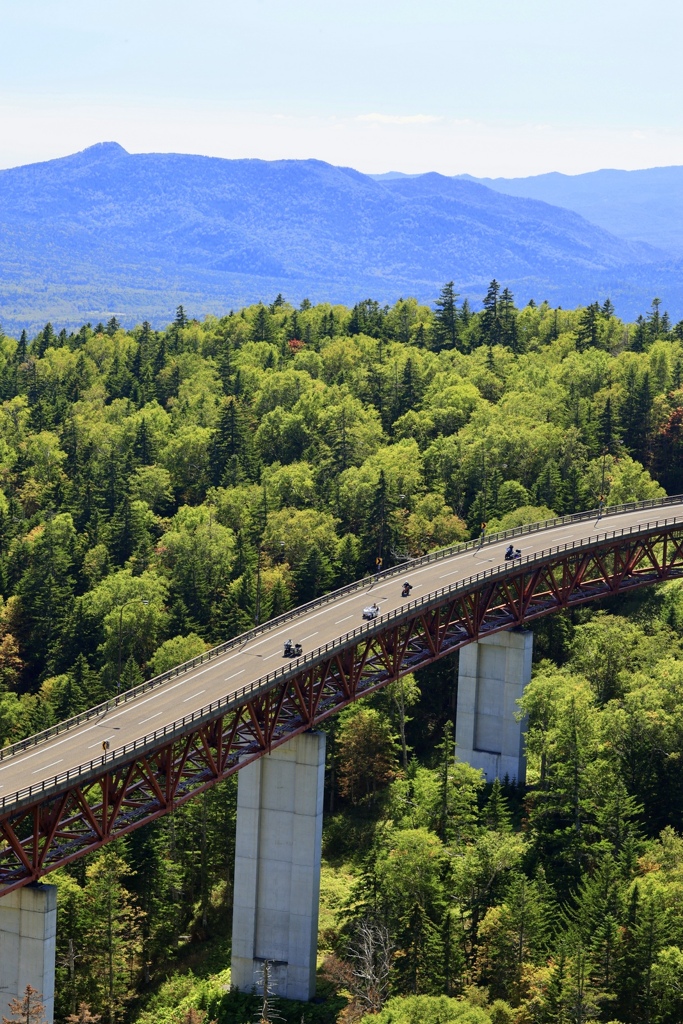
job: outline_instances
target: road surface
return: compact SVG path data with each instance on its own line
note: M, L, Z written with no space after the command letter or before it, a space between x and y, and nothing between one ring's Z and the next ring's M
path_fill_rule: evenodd
M370 581L366 587L296 616L283 623L277 623L246 643L141 695L102 714L0 761L0 797L10 798L22 788L33 786L101 756L105 740L113 751L214 702L286 664L282 647L288 638L303 645L304 655L339 638L362 623L362 608L376 601L382 615L400 608L408 601L400 595L404 578L412 583L411 601L463 580L479 572L504 564L504 551L510 541L506 540L471 549L417 567L406 566L404 574ZM557 525L513 538L525 557L573 541L587 541L609 531L642 527L666 519L683 523L683 501L670 504Z

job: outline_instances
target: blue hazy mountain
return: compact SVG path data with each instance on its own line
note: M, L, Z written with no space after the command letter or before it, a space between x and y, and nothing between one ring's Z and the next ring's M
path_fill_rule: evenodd
M520 304L532 297L570 306L610 295L623 316L646 308L654 294L660 295L674 317L683 309L677 269L655 246L618 238L575 213L537 200L510 196L476 182L430 174L381 180L315 160L293 161L228 160L173 154L130 155L115 143L103 143L66 158L0 171L0 321L6 330L42 325L48 318L60 326L117 315L126 323L144 318L166 323L181 301L192 315L224 311L247 301L270 300L279 291L296 303L304 298L352 303L369 296L385 303L407 294L432 302L444 282L453 279L459 291L478 303L493 276L512 288Z
M608 169L576 175L552 173L522 178L474 178L467 175L461 178L482 184L503 194L539 200L574 211L613 234L631 240L643 241L668 250L679 256L683 255L683 165L629 171Z

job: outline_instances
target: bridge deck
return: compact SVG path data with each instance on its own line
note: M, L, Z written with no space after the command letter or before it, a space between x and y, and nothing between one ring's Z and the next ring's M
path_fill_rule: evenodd
M402 575L372 580L362 589L339 597L320 607L304 610L284 623L277 622L249 641L136 697L62 733L39 742L0 761L0 796L8 806L13 795L26 787L39 785L66 771L87 764L101 754L104 740L115 750L235 692L287 663L283 656L283 644L288 637L303 644L304 654L335 640L362 623L362 609L375 600L383 616L404 606L400 585L405 577L413 584L411 601L460 582L483 570L504 564L504 552L509 540L485 543L480 549L460 551L442 559L416 565L407 564ZM683 499L670 503L556 525L516 537L513 541L526 557L572 542L587 542L606 533L626 529L643 530L658 521L683 522Z

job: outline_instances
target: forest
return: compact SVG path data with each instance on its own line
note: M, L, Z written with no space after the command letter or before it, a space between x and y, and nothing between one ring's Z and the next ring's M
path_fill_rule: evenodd
M388 308L368 299L352 307L276 300L197 321L181 307L167 329L123 328L115 318L68 333L48 323L34 338L0 336L0 745L8 744L88 707L328 590L373 571L472 536L587 508L683 492L683 322L672 326L658 299L634 324L621 321L609 299L570 311L535 302L518 309L509 290L493 281L478 312L446 284L431 308L403 298ZM106 1024L241 1024L260 1019L339 1024L680 1024L683 1012L683 587L672 583L542 620L534 628L534 673L519 712L528 714L528 785L485 784L482 774L453 756L457 655L385 688L329 720L319 955L319 997L311 1004L278 1003L266 1011L252 993L230 992L229 976L236 779L48 878L58 886L57 1021L99 1019Z

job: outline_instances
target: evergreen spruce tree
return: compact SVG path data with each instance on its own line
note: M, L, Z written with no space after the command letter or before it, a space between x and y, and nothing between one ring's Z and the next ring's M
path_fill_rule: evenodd
M661 316L660 312L661 302L660 298L654 298L651 305L651 309L647 316L648 331L650 338L654 340L658 338L661 332Z
M604 406L598 417L596 437L601 451L605 451L609 453L614 453L616 441L616 436L611 397L612 396L608 396Z
M434 313L434 346L437 352L443 349L453 349L458 348L459 327L457 308L457 294L454 290L454 282L450 281L444 285L436 302L436 309Z
M251 477L253 472L252 459L252 437L246 416L240 403L235 397L230 396L223 401L218 422L211 445L210 462L213 479L216 484L229 484L234 486L242 479Z
M519 352L519 343L517 327L517 313L514 303L513 293L506 287L501 293L499 305L501 326L500 335L500 343L509 348L516 354Z
M482 812L482 819L488 828L498 832L510 832L512 827L512 820L507 799L503 791L503 786L497 777L493 782L491 792Z
M378 481L368 507L366 515L366 522L363 540L366 568L370 571L375 571L377 564L377 559L381 559L382 568L387 568L390 563L392 545L394 538L390 517L395 505L390 494L384 470L380 470Z
M503 327L500 314L499 301L500 284L494 279L490 284L486 295L483 301L483 311L480 317L480 327L482 342L492 346L501 343Z
M333 576L333 571L329 560L314 542L310 547L301 565L294 567L294 575L297 591L297 599L300 604L311 600L328 591L331 587Z
M269 341L272 339L273 331L271 316L264 305L261 302L258 307L256 316L253 325L253 340L258 341Z
M136 462L141 465L150 465L155 462L155 448L154 439L149 430L146 418L143 417L138 426L133 444L133 452Z
M641 352L645 350L646 343L648 339L648 325L643 316L639 315L637 318L635 327L633 332L630 346L633 351L637 352Z
M28 342L26 330L24 329L21 333L19 341L16 349L15 362L19 365L26 361Z
M584 309L580 317L576 334L577 344L577 350L581 352L590 347L595 348L599 346L600 338L600 308L598 303L594 302Z

